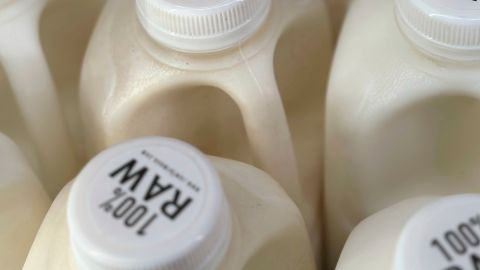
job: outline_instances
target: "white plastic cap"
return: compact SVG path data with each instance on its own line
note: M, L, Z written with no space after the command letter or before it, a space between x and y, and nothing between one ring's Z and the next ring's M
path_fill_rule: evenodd
M232 47L245 40L256 32L267 16L271 5L271 0L136 0L136 6L138 18L146 31L152 38L170 48L181 51L197 53L213 52Z
M397 19L401 28L407 37L422 50L428 53L452 60L469 61L480 60L480 1L468 0L396 0L396 7Z
M420 209L407 223L400 236L396 251L394 262L394 270L436 270L443 269L447 270L466 269L477 269L480 263L480 195L456 195L441 199Z
M76 179L70 192L67 210L67 217L71 246L77 267L83 270L146 270L163 269L167 270L184 269L214 269L222 259L229 245L231 230L230 212L217 174L205 156L191 146L176 140L157 137L134 140L108 149L89 162Z

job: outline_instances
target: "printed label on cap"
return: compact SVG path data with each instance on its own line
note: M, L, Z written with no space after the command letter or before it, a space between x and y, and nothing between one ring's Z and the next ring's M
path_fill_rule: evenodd
M154 146L143 149L137 149L125 152L108 161L96 173L89 189L91 193L88 203L94 221L100 231L109 232L104 235L112 241L132 246L165 241L172 239L190 226L200 214L206 196L205 191L205 176L193 157L167 146Z
M463 195L443 199L423 209L410 220L401 235L395 260L396 270L480 270L480 196L472 195Z

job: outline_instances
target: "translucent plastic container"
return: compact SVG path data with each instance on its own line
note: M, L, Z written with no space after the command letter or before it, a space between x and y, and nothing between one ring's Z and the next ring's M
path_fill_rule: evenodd
M402 200L416 196L449 194L479 191L480 129L477 124L480 113L480 61L480 3L475 1L411 0L358 0L352 2L338 44L332 70L327 103L326 198L328 229L328 243L331 261L335 262L348 233L364 218Z
M159 1L143 1L115 0L107 3L89 46L83 68L81 91L81 109L91 155L113 144L138 136L159 135L182 139L210 154L249 163L267 172L276 179L302 210L316 246L319 246L321 191L323 171L323 107L326 81L332 48L329 22L325 2L316 0L184 1L165 0Z
M97 0L87 1L65 0L11 0L0 3L0 86L2 90L0 94L0 129L13 139L23 150L44 183L49 194L54 197L64 184L72 178L78 168L77 157L68 130L76 135L80 135L77 104L78 99L78 80L82 60L91 29L103 1ZM66 125L65 118L69 120L70 126ZM75 136L76 140L80 141L80 136Z
M361 222L351 234L345 246L336 269L343 270L370 269L375 270L435 270L439 269L450 270L477 269L480 264L480 195L457 195L445 198L435 197L426 197L408 200L381 211Z
M115 146L101 153L88 163L72 184L67 185L54 202L48 213L33 245L23 269L63 269L283 269L316 269L306 227L297 207L274 180L265 173L246 164L219 158L208 158L189 145L176 140L158 137L151 137L131 141Z
M85 161L84 145L78 106L78 97L81 69L86 49L92 33L94 26L106 0L49 0L42 13L39 22L40 40L55 83L69 129L80 161ZM58 186L59 189L64 186Z
M41 184L17 146L8 138L0 133L0 240L0 269L21 269L26 258L30 247L34 239L38 229L49 207L51 202L47 194Z

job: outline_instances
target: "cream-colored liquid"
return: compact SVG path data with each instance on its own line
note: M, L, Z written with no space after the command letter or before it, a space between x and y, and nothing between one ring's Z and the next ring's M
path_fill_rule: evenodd
M28 159L32 167L37 171L39 166L37 158L35 156L34 147L31 142L31 140L21 119L19 110L14 97L12 94L11 88L5 73L2 68L0 70L0 104L1 102L0 111L0 130L17 144Z
M33 172L20 151L13 142L2 134L0 134L0 244L0 269L21 269L37 231L49 207L51 202L36 176Z
M80 121L80 117L78 111L78 97L80 74L84 56L92 31L105 2L105 0L50 0L43 12L39 22L40 37L44 52L50 67L51 72L56 84L71 135L74 140L79 159L85 160L84 145Z
M335 269L338 270L367 270L389 270L394 269L394 260L395 254L399 241L400 234L409 220L420 208L436 200L432 197L425 197L404 201L389 208L381 211L373 215L360 223L350 235Z
M150 135L162 135L182 139L194 145L206 153L250 163L270 173L304 209L308 225L316 242L320 230L319 213L322 173L324 89L331 52L331 41L326 7L322 1L303 0L299 1L274 1L271 14L265 25L242 46L214 54L198 55L178 53L156 43L147 36L137 21L134 4L130 1L109 1L92 38L84 64L81 92L81 107L85 128L88 134L91 155L113 144L135 137ZM296 163L301 177L301 187L296 186L297 170ZM282 104L290 127L286 127Z
M211 161L218 172L229 204L233 221L232 236L228 250L218 269L293 269L312 270L316 268L306 228L298 210L282 189L266 174L248 165L233 161L212 157ZM42 269L59 270L78 269L71 253L66 217L66 206L70 185L68 185L59 195L50 209L35 240L23 269Z
M49 194L54 197L67 181L73 177L78 167L77 161L81 155L77 157L69 134L74 134L78 149L82 149L78 112L78 80L82 61L92 28L103 4L101 0L83 1L53 0L46 3L42 1L14 1L2 7L1 14L14 5L30 5L2 21L1 63L0 80L0 106L2 113L0 120L0 129L14 139L25 153L33 167L44 183ZM20 44L16 44L18 38Z
M480 147L476 141L480 133L476 122L480 114L480 83L478 79L479 63L456 63L432 57L421 52L404 37L397 25L394 14L393 0L359 0L352 3L338 46L330 81L327 108L326 206L328 227L327 232L331 270L350 230L364 218L402 200L421 195L439 195L480 191L478 180L480 170L477 165L480 158ZM373 8L379 16L368 16Z

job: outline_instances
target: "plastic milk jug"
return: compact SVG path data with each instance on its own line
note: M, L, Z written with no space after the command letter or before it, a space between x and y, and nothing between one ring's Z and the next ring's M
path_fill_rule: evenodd
M21 269L36 234L49 207L51 202L36 176L31 169L26 160L16 145L8 138L0 133L0 240L0 269Z
M0 101L0 129L13 138L25 151L45 185L48 192L53 196L67 181L73 177L77 166L75 155L63 116L61 107L41 44L39 34L39 24L41 15L47 2L46 0L13 0L0 2L0 84L1 88Z
M465 0L358 0L351 3L335 56L327 100L326 179L325 195L328 227L327 231L330 256L334 262L348 234L360 220L403 199L425 195L439 195L480 191L480 146L478 142L480 128L477 124L480 114L480 2ZM375 9L375 16L370 15Z
M324 89L331 52L331 40L326 6L323 0L213 0L190 1L168 0L113 0L108 2L97 25L87 52L82 74L80 99L83 118L92 155L111 145L133 137L156 135L169 136L187 141L207 153L252 164L273 176L303 211L314 238L319 227L320 195L323 176L323 113Z
M471 270L480 269L480 195L456 195L451 197L441 198L429 197L408 200L381 211L361 222L354 230L348 240L335 270L455 270Z
M149 137L126 142L110 148L92 159L71 184L67 185L52 205L37 236L24 266L24 270L35 269L63 270L74 269L275 269L316 269L307 231L300 213L294 203L271 177L250 165L219 158L208 158L191 146L177 140L158 137Z
M56 82L58 92L72 137L74 140L77 152L82 160L85 158L84 147L81 129L81 124L78 107L78 96L81 68L87 46L92 32L97 19L106 0L50 0L46 6L40 19L40 37L47 61L51 69L52 76Z

